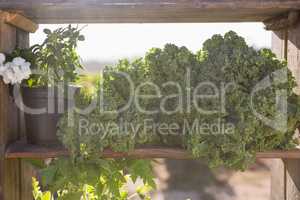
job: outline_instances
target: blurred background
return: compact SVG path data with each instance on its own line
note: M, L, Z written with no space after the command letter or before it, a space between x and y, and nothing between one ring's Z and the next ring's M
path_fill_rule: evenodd
M87 73L98 73L107 65L113 65L120 59L125 58L132 59L143 56L151 47L162 47L167 43L175 44L178 46L185 46L192 51L195 52L201 49L203 42L215 34L223 34L231 30L236 32L245 38L248 44L257 48L265 47L270 48L271 44L271 32L265 31L262 23L208 23L202 24L195 23L191 24L99 24L79 25L83 30L86 40L79 45L78 50ZM184 200L188 199L195 200L264 200L269 199L270 191L270 160L259 160L245 172L237 172L222 168L212 170L208 168L206 164L200 161L187 160L181 161L159 159L154 161L154 168L158 189L152 194L153 200ZM45 37L43 30L44 28L55 29L65 25L41 25L38 31L30 36L31 45L42 42Z
M214 169L212 170L208 168L206 164L200 161L189 160L185 161L165 160L157 160L154 165L154 168L157 179L158 189L153 195L153 200L184 200L188 199L193 200L266 200L270 199L270 170L269 172L270 161L264 160L259 160L245 172L238 172L222 168Z
M94 73L102 69L106 65L112 65L122 58L132 59L144 56L147 51L151 48L156 47L162 48L165 44L170 43L180 46L185 46L193 52L197 52L202 46L203 42L215 34L223 34L231 30L236 32L245 38L248 44L256 48L269 47L271 46L271 32L265 31L262 23L179 23L167 24L161 23L163 24L87 24L89 25L81 24L77 26L82 27L82 33L85 37L85 41L79 43L78 51L81 57L87 71ZM58 25L42 24L36 33L31 34L30 41L31 45L42 42L45 38L45 35L42 29L47 28L52 30L67 25L62 24Z

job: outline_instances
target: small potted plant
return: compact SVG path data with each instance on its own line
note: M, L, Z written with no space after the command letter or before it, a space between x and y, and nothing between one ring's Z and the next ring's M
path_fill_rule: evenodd
M35 45L28 49L16 49L12 54L7 57L10 59L15 58L14 61L21 65L22 60L19 59L15 60L18 56L22 57L31 64L32 73L29 78L26 73L28 79L22 82L21 87L24 108L27 139L29 143L43 145L57 143L56 131L59 118L63 112L64 112L72 106L72 95L69 95L80 89L73 85L77 78L77 69L82 68L80 61L80 58L76 50L78 42L84 40L84 36L80 34L80 28L69 26L65 28L59 28L53 31L45 28L44 32L47 36L43 43L39 45Z

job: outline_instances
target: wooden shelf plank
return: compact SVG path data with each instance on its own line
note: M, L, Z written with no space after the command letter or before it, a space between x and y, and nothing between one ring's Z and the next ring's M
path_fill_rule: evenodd
M183 22L231 22L254 21L262 21L266 19L286 12L290 10L300 10L300 1L292 0L270 0L266 1L258 0L249 0L245 1L237 0L158 0L122 0L118 1L112 0L28 0L10 0L8 1L0 1L0 9L7 10L19 10L25 13L25 14L39 23L120 23L124 22L128 23Z
M26 158L40 159L53 158L61 156L68 156L68 151L61 146L43 146L27 144L23 142L17 142L8 146L7 150L5 155L7 159ZM140 159L164 158L173 159L192 159L191 155L186 151L182 149L176 148L154 147L146 147L144 148L138 148L133 151L125 153L121 152L114 152L110 150L106 150L102 153L104 158L121 158L128 157ZM263 152L257 153L257 158L279 158L300 159L300 149L295 149L287 151L282 151L276 150L278 151Z
M17 142L8 146L5 156L9 159L16 158L34 158L39 159L52 158L62 156L67 156L69 155L68 151L61 146L43 146L27 144L23 142ZM187 159L192 157L186 152L181 149L177 148L148 147L143 148L138 148L131 152L115 152L108 149L104 151L102 156L105 158L122 158L126 157L139 158L159 158L182 159Z

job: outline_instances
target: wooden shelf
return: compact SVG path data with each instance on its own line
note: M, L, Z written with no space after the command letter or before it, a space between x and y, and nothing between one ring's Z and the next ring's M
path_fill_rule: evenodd
M300 9L300 1L292 0L270 0L266 1L258 0L249 0L245 1L237 0L171 0L121 0L119 1L111 0L27 0L8 0L0 2L0 9L5 10L18 10L27 16L39 23L129 23L182 22L238 22L261 21L271 17L276 16L291 10L296 10Z
M18 141L18 142L12 144L7 147L5 155L7 159L20 158L32 158L39 159L52 158L62 156L68 156L69 154L67 150L61 146L44 146L27 144L23 142ZM139 158L159 158L182 159L188 159L192 157L185 151L181 149L177 148L173 148L151 147L146 147L144 148L138 148L131 152L115 152L110 150L106 150L102 153L104 158L122 158L126 157Z
M68 151L61 146L43 146L27 144L23 142L15 142L7 147L5 157L8 159L24 158L39 159L53 158L63 156L67 156L69 155ZM144 148L138 148L133 151L125 153L121 152L114 152L110 150L106 150L102 153L104 158L122 158L127 157L143 159L159 158L178 159L192 159L191 155L186 151L182 149L176 148L154 147L146 147ZM283 151L279 151L281 150L276 151L264 152L257 153L256 158L279 158L300 159L300 149L293 149L295 150Z

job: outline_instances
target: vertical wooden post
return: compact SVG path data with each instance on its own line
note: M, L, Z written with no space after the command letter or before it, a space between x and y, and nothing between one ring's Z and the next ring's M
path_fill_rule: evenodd
M5 148L8 144L25 136L25 132L22 112L21 114L14 103L12 98L9 94L9 90L8 85L5 84L0 77L0 200L32 200L31 175L35 175L30 165L19 159L9 160L4 159ZM29 47L29 33L7 23L7 16L10 13L4 12L0 12L0 53L9 53L17 47L21 48L25 48Z
M17 126L18 126L18 122L15 108L12 99L9 94L9 89L7 85L5 85L1 78L0 83L0 200L20 200L20 160L17 159L13 160L8 160L4 159L4 155L7 144L16 140L19 138ZM16 28L5 23L5 15L0 15L0 52L4 52L9 53L15 48L16 44Z
M289 200L299 200L300 198L300 160L294 159L296 160L287 160L285 161L286 169L286 199Z
M284 160L275 160L271 170L272 174L271 187L271 200L300 200L300 160L296 159L286 159ZM300 84L300 23L294 28L289 29L291 30L278 32L273 32L272 45L272 50L276 53L278 57L287 59L289 69L291 70L299 86ZM300 87L296 87L295 92L300 96Z
M295 91L299 96L300 94L300 22L296 27L289 29L288 33L287 54L287 59L288 65L294 76L299 86L295 89ZM300 200L300 159L291 160L287 159L289 160L285 160L286 176L286 199L289 200Z
M286 200L286 194L285 189L286 181L285 183L286 176L285 165L282 159L275 159L272 161L271 172L271 200ZM276 55L278 58L282 59L286 59L287 45L287 31L277 31L272 33L272 50Z
M21 170L20 174L21 188L20 187L21 193L21 200L31 200L33 199L32 192L32 182L31 184L32 177L36 177L37 173L33 166L29 163L23 160L21 160ZM17 47L22 48L28 48L29 46L29 33L19 29L17 29L17 33L16 38L17 42ZM19 112L19 131L20 137L24 140L26 140L25 126L24 121L24 113L20 111Z

